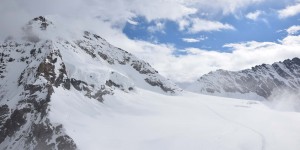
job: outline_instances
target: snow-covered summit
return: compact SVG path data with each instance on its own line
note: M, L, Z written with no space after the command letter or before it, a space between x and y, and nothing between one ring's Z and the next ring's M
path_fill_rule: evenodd
M277 62L270 65L266 64L258 65L249 69L238 71L234 71L218 70L214 72L211 72L201 77L194 83L187 88L187 90L199 93L229 97L237 98L248 99L262 100L267 99L271 96L274 91L278 92L282 90L287 90L293 92L298 92L300 88L300 58L293 58L292 60L288 59L281 62Z
M114 95L115 91L127 93L138 93L137 87L143 89L168 95L176 95L183 91L171 81L162 76L146 62L123 50L113 46L96 34L86 31L77 34L82 36L79 38L65 38L59 34L53 22L48 20L44 17L40 16L30 21L23 29L24 33L22 38L9 38L0 43L0 60L1 60L0 73L0 149L76 149L76 145L70 137L65 133L61 124L52 123L48 116L50 109L49 103L53 100L52 95L59 89L72 92L85 97L93 101L104 102L107 95Z

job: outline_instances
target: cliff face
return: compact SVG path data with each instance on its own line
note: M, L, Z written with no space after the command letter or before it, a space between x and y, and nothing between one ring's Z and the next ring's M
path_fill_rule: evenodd
M115 90L117 90L128 93L132 92L136 92L137 88L141 88L164 94L173 95L179 94L182 91L175 84L162 76L146 62L121 49L115 47L111 45L99 36L87 31L81 33L79 38L70 39L55 35L56 27L52 22L43 17L33 18L23 29L25 35L21 38L9 38L0 44L0 62L1 60L0 72L0 149L78 149L73 140L65 133L62 124L53 123L49 118L48 114L51 109L50 103L52 99L52 95L58 87L68 91L75 91L88 98L102 103L105 99L105 95L113 95Z
M250 69L239 71L234 71L218 70L214 72L209 73L201 77L194 83L188 87L188 90L199 93L229 97L261 100L268 99L272 94L272 92L278 92L283 90L287 90L293 92L299 91L300 87L300 59L298 58L291 59L293 60L288 59L281 62L277 62L271 65L265 64L253 67Z

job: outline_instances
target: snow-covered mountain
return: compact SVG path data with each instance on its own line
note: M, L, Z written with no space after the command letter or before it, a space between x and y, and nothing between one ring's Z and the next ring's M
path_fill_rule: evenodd
M126 93L136 93L138 88L169 95L176 95L180 94L182 90L169 80L163 77L146 62L123 50L113 46L99 36L88 31L80 32L73 38L60 32L59 27L44 17L37 17L30 21L23 29L22 38L16 38L10 37L0 43L0 57L1 61L0 74L0 149L6 150L13 149L36 149L40 150L55 149L76 149L77 147L72 138L66 134L62 124L53 122L49 117L49 112L52 110L51 103L55 94L57 98L62 96L54 93L71 91L79 96L85 97L91 101L103 102L108 95L113 95L117 90Z
M146 62L123 50L111 45L99 36L87 31L70 31L57 25L56 20L39 17L32 20L24 27L22 36L10 37L0 44L0 149L7 150L107 150L180 150L184 149L195 150L203 149L208 150L280 150L284 149L293 150L298 150L300 146L300 114L295 112L282 112L271 109L258 101L233 99L204 95L183 91L171 81L163 77Z
M206 74L201 77L194 83L187 87L187 90L199 93L236 98L262 100L268 99L275 92L285 91L296 92L300 90L300 58L293 58L292 60L288 59L281 62L277 62L270 65L264 64L253 67L250 69L239 71L233 71L219 70Z

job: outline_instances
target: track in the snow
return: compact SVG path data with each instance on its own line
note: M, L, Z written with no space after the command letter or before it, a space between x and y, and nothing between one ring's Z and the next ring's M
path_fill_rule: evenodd
M233 120L231 120L225 117L210 107L206 104L202 103L203 105L213 113L222 119L226 121L234 124L247 129L260 136L261 140L261 150L265 150L266 145L266 141L264 136L262 135L264 134L262 134L256 130L252 128L240 123Z

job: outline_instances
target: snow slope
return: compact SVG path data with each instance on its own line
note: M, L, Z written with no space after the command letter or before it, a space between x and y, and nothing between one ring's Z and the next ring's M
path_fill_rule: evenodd
M50 119L54 122L61 123L65 126L66 132L75 142L79 149L94 150L102 149L109 150L180 150L184 149L195 150L203 149L208 150L280 150L284 149L293 150L298 150L300 147L299 139L300 141L300 113L290 112L281 112L270 109L259 102L248 100L241 100L194 94L190 93L185 93L181 96L168 96L141 89L137 89L136 93L124 93L120 91L116 92L113 96L106 96L103 104L86 98L76 91L70 91L66 92L61 88L56 88L51 103Z

